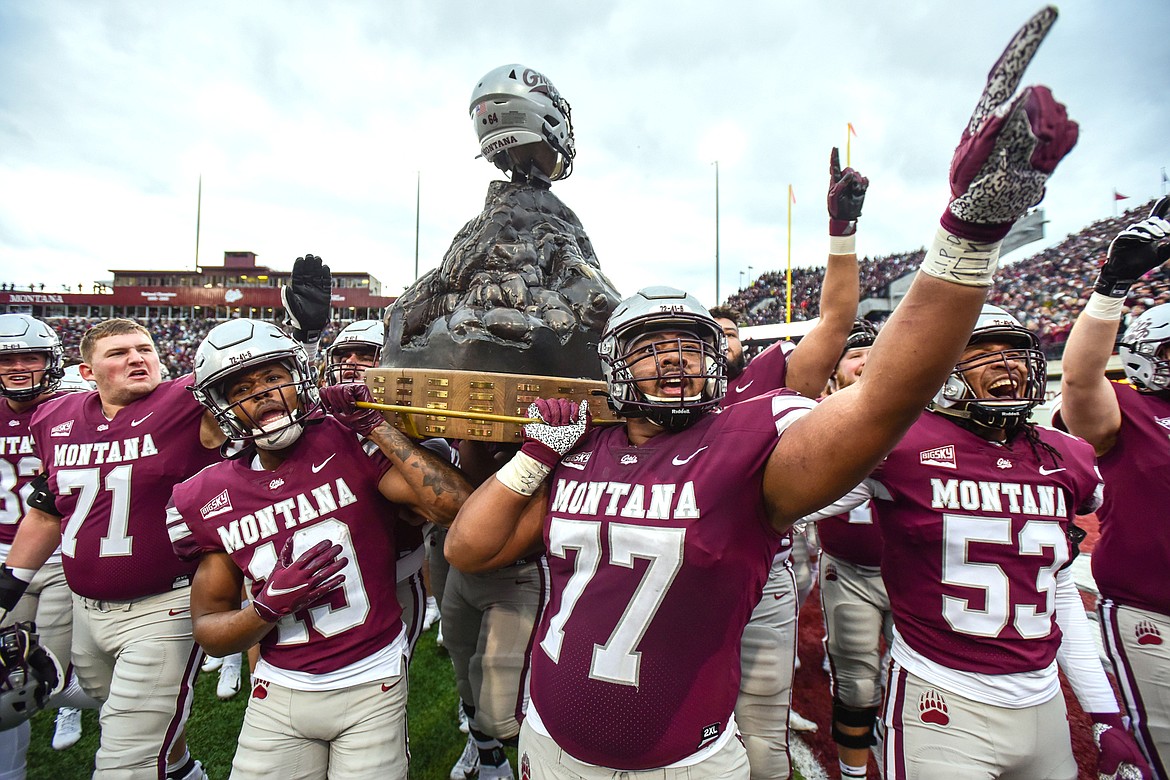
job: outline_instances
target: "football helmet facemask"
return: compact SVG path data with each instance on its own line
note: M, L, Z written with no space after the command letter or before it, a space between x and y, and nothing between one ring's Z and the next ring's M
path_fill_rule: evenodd
M984 305L968 343L968 347L987 342L997 342L1009 345L1009 349L979 354L959 362L946 382L928 405L928 410L973 422L983 427L1010 430L1026 422L1032 409L1043 402L1047 378L1045 357L1040 349L1037 337L1008 312L996 306ZM995 366L1003 367L1003 375L985 395L978 393L967 378L972 372L990 370Z
M12 728L28 720L37 712L43 709L50 698L64 688L65 675L59 662L49 650L40 644L35 624L28 622L19 622L0 630L0 731Z
M618 305L611 316L598 348L610 403L618 415L625 417L644 417L672 431L680 431L697 421L703 414L718 407L727 389L726 337L719 325L693 295L671 287L659 286L643 289ZM703 381L698 395L670 397L650 395L638 387L639 381L680 382L684 389L696 379ZM651 360L654 373L635 379L636 374L641 374ZM663 339L648 340L644 337L661 332Z
M233 441L253 441L258 448L273 450L282 449L294 443L303 431L305 420L320 409L319 393L303 346L270 323L246 319L236 319L214 327L200 345L195 356L193 393L199 402L212 413L221 430ZM236 375L276 361L292 376L290 383L277 386L265 386L242 398L232 401L226 396L231 382ZM243 403L271 392L284 407L284 416L262 424L251 419L243 407ZM279 391L287 387L294 387L299 408L291 409Z
M0 395L16 401L28 401L58 388L64 373L64 349L56 332L41 320L22 314L2 314L0 318L0 354L45 354L46 364L39 381L25 388L9 389L5 380L9 376L36 374L39 370L6 370L0 373Z
M1160 352L1170 341L1170 304L1162 304L1148 309L1138 316L1126 331L1118 346L1118 353L1127 379L1140 391L1148 393L1162 392L1170 389L1170 361Z
M385 339L385 328L381 320L360 320L352 323L340 331L331 345L325 350L326 382L330 386L352 381L360 381L366 367L344 362L340 356L355 349L373 349L373 365L377 366ZM357 378L345 378L356 370L358 374Z
M570 105L543 74L519 64L509 64L494 69L480 79L473 91L470 103L470 112L480 144L481 155L506 172L513 172L515 163L508 153L513 148L532 143L545 143L556 155L556 162L549 178L554 181L567 178L571 172L575 149Z

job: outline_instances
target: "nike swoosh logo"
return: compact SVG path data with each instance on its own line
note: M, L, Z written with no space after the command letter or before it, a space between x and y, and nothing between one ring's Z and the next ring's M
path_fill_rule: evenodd
M147 420L147 419L153 415L152 411L142 418L136 420L132 420L130 424L132 427L136 427Z
M335 453L326 458L322 463L318 464L312 466L312 471L314 474L319 472L335 457L336 453Z
M267 592L273 596L279 596L296 592L306 587L307 583L301 583L301 584L291 588L286 589L275 587L269 587Z
M384 683L381 684L381 688L382 692L387 692L391 690L396 687L398 683L397 682L394 684L389 686Z
M176 616L188 613L190 609L184 608L182 609L169 609L169 616Z
M1037 468L1041 475L1049 475L1068 470L1064 468L1047 469L1041 466Z
M747 390L754 383L754 379L741 386L735 386L734 389L736 393L741 393Z
M683 458L676 456L672 459L672 464L676 466L681 466L688 463L701 452L708 448L707 446L703 446L687 457Z

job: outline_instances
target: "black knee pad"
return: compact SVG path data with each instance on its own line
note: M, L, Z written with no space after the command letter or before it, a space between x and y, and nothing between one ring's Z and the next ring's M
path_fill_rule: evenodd
M832 738L836 744L846 748L855 749L866 749L874 745L876 741L873 728L877 716L878 708L874 707L857 709L844 706L837 700L833 700L833 711ZM855 728L864 728L868 729L867 733L860 735L853 735L844 733L840 730L840 726Z

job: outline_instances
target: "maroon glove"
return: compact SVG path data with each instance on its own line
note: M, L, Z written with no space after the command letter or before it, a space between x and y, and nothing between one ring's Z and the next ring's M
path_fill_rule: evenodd
M856 231L856 221L861 213L869 180L850 167L842 170L840 166L838 148L834 147L831 152L830 165L830 184L827 199L829 217L829 236L844 236L853 235Z
M326 412L363 437L369 436L371 432L384 422L384 418L379 410L355 406L358 401L367 402L374 401L367 385L359 382L322 387L319 392L322 404Z
M538 399L528 408L528 417L533 418L535 422L523 426L525 440L519 450L551 469L562 457L568 453L589 428L591 421L587 401L575 402L562 398Z
M1153 776L1149 766L1118 713L1088 713L1093 722L1093 737L1098 749L1098 777L1121 780L1150 780Z
M291 536L284 546L276 566L258 594L253 597L252 603L256 611L263 620L273 623L288 615L312 605L344 582L345 576L339 573L348 563L347 559L338 557L342 551L342 547L327 540L323 540L305 552L297 560L292 560L293 540Z
M1038 12L1017 32L989 73L986 86L954 153L950 174L952 199L940 222L951 234L977 242L1001 241L1015 222L1042 199L1047 178L1078 140L1078 124L1068 119L1064 106L1055 100L1047 86L1029 87L1013 98L1025 70L1056 19L1056 9L1048 7Z

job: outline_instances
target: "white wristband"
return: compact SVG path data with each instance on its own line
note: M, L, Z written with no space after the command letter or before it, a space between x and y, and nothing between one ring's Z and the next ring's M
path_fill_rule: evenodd
M1093 291L1082 313L1100 320L1120 321L1125 301L1124 297L1116 298Z
M316 362L319 350L319 341L312 342L298 342L305 350L308 363L312 366Z
M829 236L829 255L856 255L856 233L845 236Z
M940 227L932 245L927 251L920 267L921 272L954 283L968 286L987 287L992 285L1002 241L985 243L959 237Z
M517 493L526 496L532 496L551 472L551 468L541 463L525 453L519 452L497 471L495 476L504 486Z
M10 567L10 570L13 576L28 585L39 571L36 569L31 569Z

